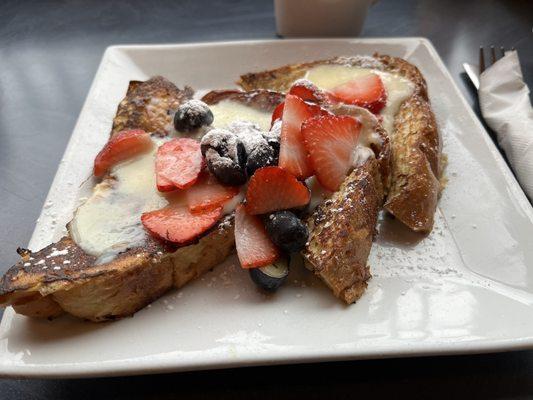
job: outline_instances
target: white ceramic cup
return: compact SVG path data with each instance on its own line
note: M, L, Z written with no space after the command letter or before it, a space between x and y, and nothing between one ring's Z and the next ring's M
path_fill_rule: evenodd
M280 36L293 37L347 36L358 36L360 33L369 8L377 0L274 0L277 32Z

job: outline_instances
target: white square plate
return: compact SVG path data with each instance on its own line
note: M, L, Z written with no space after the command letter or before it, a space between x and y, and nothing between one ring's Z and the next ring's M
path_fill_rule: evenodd
M373 276L367 291L358 303L347 307L333 297L327 289L304 269L292 269L289 283L278 294L268 297L259 293L234 258L179 291L172 292L130 318L111 323L93 324L65 317L52 321L32 320L6 309L0 327L0 374L34 376L97 376L148 373L280 363L499 351L533 347L533 210L502 158L461 95L432 45L423 38L383 39L290 40L171 45L119 46L107 48L48 197L51 207L45 207L29 246L37 250L61 236L63 227L87 189L79 186L90 174L93 158L106 140L117 105L125 93L129 81L161 74L180 86L189 85L198 90L232 87L240 74L303 61L343 55L382 53L403 57L418 66L426 77L449 163L446 173L450 180L439 204L435 228L429 237L421 238L385 219L369 259Z

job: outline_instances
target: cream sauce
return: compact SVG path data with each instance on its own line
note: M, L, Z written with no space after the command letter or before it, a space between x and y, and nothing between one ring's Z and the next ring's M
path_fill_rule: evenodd
M148 152L114 166L110 172L114 179L105 181L97 185L92 196L82 205L78 208L70 225L70 233L75 242L85 251L89 254L97 256L104 256L102 261L109 261L115 255L129 248L142 245L146 239L146 234L140 219L142 213L162 208L168 204L166 197L157 190L155 175L155 156L158 145L154 142L152 149Z
M262 111L231 100L224 100L214 105L210 106L210 108L214 116L213 126L219 128L225 128L232 123L238 121L245 121L252 122L258 125L261 130L267 131L270 129L271 121L271 113Z
M387 101L385 107L381 110L380 114L383 118L383 128L391 135L393 128L394 118L401 105L407 98L411 96L414 90L414 84L409 80L398 75L376 69L362 68L343 65L319 65L309 70L306 75L305 78L324 90L328 90L357 78L373 73L377 74L381 77L387 93Z
M176 191L170 194L159 192L156 187L155 158L158 146L168 139L153 138L153 147L145 153L116 165L111 169L110 174L113 178L96 185L91 197L77 209L69 228L73 240L86 252L97 257L100 263L112 261L115 256L129 248L141 246L145 243L148 234L143 227L140 217L143 213L165 207L169 202L186 204L185 197ZM268 129L270 125L270 114L253 109L236 102L225 101L211 107L215 117L215 125L220 128L238 120L250 121ZM233 212L237 204L243 200L243 191L223 207L225 215Z

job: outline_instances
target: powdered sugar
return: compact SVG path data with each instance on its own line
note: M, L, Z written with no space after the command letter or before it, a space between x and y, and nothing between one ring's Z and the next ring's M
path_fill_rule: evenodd
M205 156L207 148L211 148L215 149L219 153L228 153L231 147L236 145L236 141L232 140L235 136L232 132L226 129L215 128L206 133L201 139L201 143L202 151Z
M293 82L292 86L302 86L310 90L314 90L316 89L316 85L315 85L310 81L309 80L304 78L300 78Z
M254 150L262 144L267 144L267 140L263 137L263 133L257 124L251 122L245 121L235 121L228 126L228 129L236 135L236 137L240 139L244 146L245 150L248 155Z
M269 146L272 141L279 141L281 127L281 123L276 123L270 132L263 132L258 125L254 123L246 121L235 121L228 125L227 129L222 129L216 128L211 130L203 137L201 143L207 156L206 148L210 147L216 150L219 155L224 159L226 155L233 159L234 146L235 148L238 142L243 144L246 155L250 155L255 150L263 146ZM224 160L219 161L224 163Z
M226 156L221 155L213 149L208 149L206 153L206 160L208 165L210 169L223 170L239 169L239 165L231 158Z
M202 101L196 99L192 99L184 103L178 108L181 112L181 110L186 110L188 114L194 117L198 117L204 113L209 109L208 105Z
M371 56L359 55L357 56L344 56L338 57L334 60L342 65L351 66L357 66L363 68L384 69L384 64L380 61Z
M50 258L68 254L68 249L60 250L56 250L58 249L53 248L53 252L46 256L46 258Z
M268 137L274 137L278 139L278 141L281 135L282 121L281 119L277 119L272 126L269 132L265 134L267 138Z

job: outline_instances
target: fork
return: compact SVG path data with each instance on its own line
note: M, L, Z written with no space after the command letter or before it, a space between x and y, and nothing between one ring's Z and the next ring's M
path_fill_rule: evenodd
M479 53L479 62L478 66L467 63L463 63L463 68L475 87L479 90L479 76L486 68L486 64L483 46L480 46ZM494 45L490 45L490 59L491 65L495 63L498 59L497 55L497 51ZM499 48L500 58L505 56L505 49L503 46ZM515 47L511 47L511 51L515 51Z

